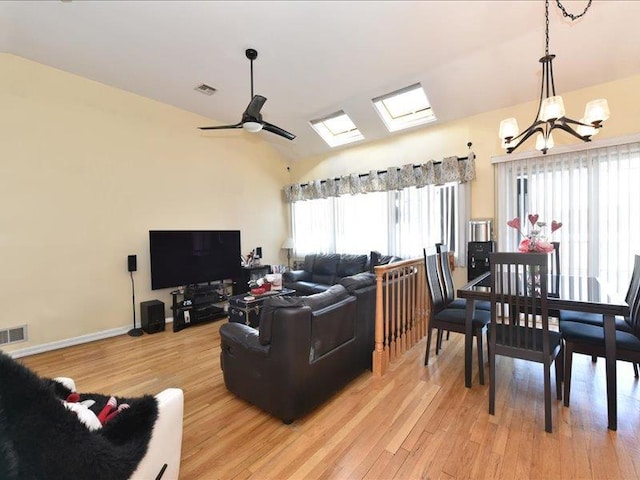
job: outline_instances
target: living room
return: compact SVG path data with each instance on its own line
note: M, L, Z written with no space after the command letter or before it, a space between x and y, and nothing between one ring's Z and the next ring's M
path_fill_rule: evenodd
M137 303L158 298L169 306L170 290L151 290L148 232L154 229L241 229L243 254L261 245L265 264L286 264L286 253L280 247L291 231L289 207L283 199L282 188L289 184L327 178L466 154L469 141L476 156L476 178L471 184L471 217L496 218L494 167L490 158L504 154L497 129L503 117L532 118L537 105L538 86L525 92L526 102L504 102L502 107L344 148L292 160L285 155L287 140L264 141L267 131L256 135L242 131L201 133L196 127L220 121L217 117L208 117L118 88L121 69L117 60L112 60L110 79L86 77L66 72L63 64L55 67L3 48L0 54L0 117L3 157L3 282L4 314L0 320L0 330L27 325L28 340L1 347L3 352L25 358L47 350L61 362L44 374L74 376L83 389L125 394L155 393L176 377L171 372L160 382L155 372L141 373L103 357L98 346L81 359L96 364L72 367L74 356L66 357L62 348L77 344L86 350L95 341L115 337L118 351L130 350L128 360L135 363L155 350L188 349L211 360L215 372L203 383L222 382L216 353L206 352L206 342L215 340L219 326L212 324L177 333L168 332L135 339L123 336L131 326L131 281L125 265L128 254L137 254L138 266L134 274ZM567 110L579 112L590 99L607 98L612 113L596 140L630 136L638 133L640 74L636 60L633 73L561 91ZM226 55L239 57L240 68L238 116L248 100L247 64L243 48L230 48ZM459 348L430 378L442 379L461 364ZM557 56L557 75L572 63L577 77L589 60ZM535 9L535 55L542 54L542 3ZM464 100L472 103L477 96L494 95L490 79ZM187 400L192 413L210 400L203 391ZM537 56L532 56L527 74L539 85ZM270 120L280 124L276 111L268 110L277 98L265 92L270 101L264 106ZM188 471L195 472L190 478L216 478L206 476L197 458ZM267 74L271 68L266 55L255 64L256 73ZM355 382L373 390L386 387L364 377ZM482 408L478 410L486 415L486 399L481 391L471 390ZM230 394L217 406L240 410ZM83 2L52 2L56 8L81 7ZM457 286L465 282L467 270L460 268L455 271ZM261 421L258 413L253 411L244 430ZM1 25L11 24L11 16L0 7ZM246 34L240 45L268 48L266 44L244 45L254 40ZM269 425L278 439L280 424L272 420ZM116 363L125 377L120 379L109 366ZM509 68L507 63L495 68L497 77ZM400 385L409 382L408 373L395 379ZM584 22L598 13L596 1ZM193 441L190 456L197 457L198 443ZM569 2L573 10L582 9L581 2ZM85 64L100 63L102 59L89 57ZM219 430L232 434L230 422ZM575 143L558 135L556 142ZM503 61L517 53L506 50ZM264 80L256 76L256 92ZM201 79L187 79L189 88ZM49 50L57 49L52 35ZM88 380L92 374L108 378ZM205 339L197 338L201 327Z

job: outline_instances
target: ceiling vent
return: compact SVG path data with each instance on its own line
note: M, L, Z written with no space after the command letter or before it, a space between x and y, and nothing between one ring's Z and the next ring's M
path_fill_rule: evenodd
M195 87L195 90L199 92L209 96L213 95L216 91L216 89L206 84L203 83Z

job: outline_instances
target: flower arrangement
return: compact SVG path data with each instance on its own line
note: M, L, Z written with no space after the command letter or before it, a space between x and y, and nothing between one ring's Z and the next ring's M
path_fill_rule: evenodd
M508 226L517 230L523 238L519 245L518 250L524 253L530 252L545 253L553 252L554 248L552 244L548 242L546 236L542 235L543 228L547 226L546 222L540 221L538 214L529 214L528 219L532 226L527 236L522 232L520 218L517 217L507 222ZM554 220L551 223L551 234L562 227L562 223Z

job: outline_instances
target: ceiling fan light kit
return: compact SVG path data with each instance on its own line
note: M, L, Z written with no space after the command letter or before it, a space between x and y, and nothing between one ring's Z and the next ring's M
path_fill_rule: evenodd
M602 126L603 122L609 118L609 109L606 99L593 100L587 103L584 115L579 121L566 117L563 99L560 95L556 95L552 63L555 55L549 53L549 0L545 0L545 34L546 44L545 55L539 60L543 68L539 106L534 122L520 134L516 118L508 118L500 122L499 135L502 140L502 146L510 154L529 138L537 133L535 147L544 154L555 144L552 134L553 130L558 129L566 132L585 142L589 142ZM564 16L575 20L583 16L590 7L592 0L590 0L582 13L578 15L569 14L560 1L556 0L558 6L562 11Z
M263 124L256 122L251 121L247 121L243 123L242 122L242 127L249 132L253 133L261 131L263 128Z
M247 131L252 133L256 133L262 130L270 132L290 140L296 139L294 135L281 128L267 122L263 120L261 110L267 99L260 95L254 95L253 80L253 61L258 57L258 52L254 49L247 49L245 52L246 57L250 60L251 92L251 101L242 115L241 121L238 124L217 126L199 127L202 130L233 129L242 128Z

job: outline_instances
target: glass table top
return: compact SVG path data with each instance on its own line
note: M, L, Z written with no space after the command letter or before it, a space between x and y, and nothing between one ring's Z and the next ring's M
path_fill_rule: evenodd
M628 311L628 307L622 295L616 292L612 292L610 288L596 277L586 277L566 275L548 275L547 287L549 308L588 311L597 311L604 314L625 315ZM491 273L487 272L458 290L458 296L462 298L479 299L485 300L489 299L491 292ZM519 282L523 282L522 278L518 278Z

